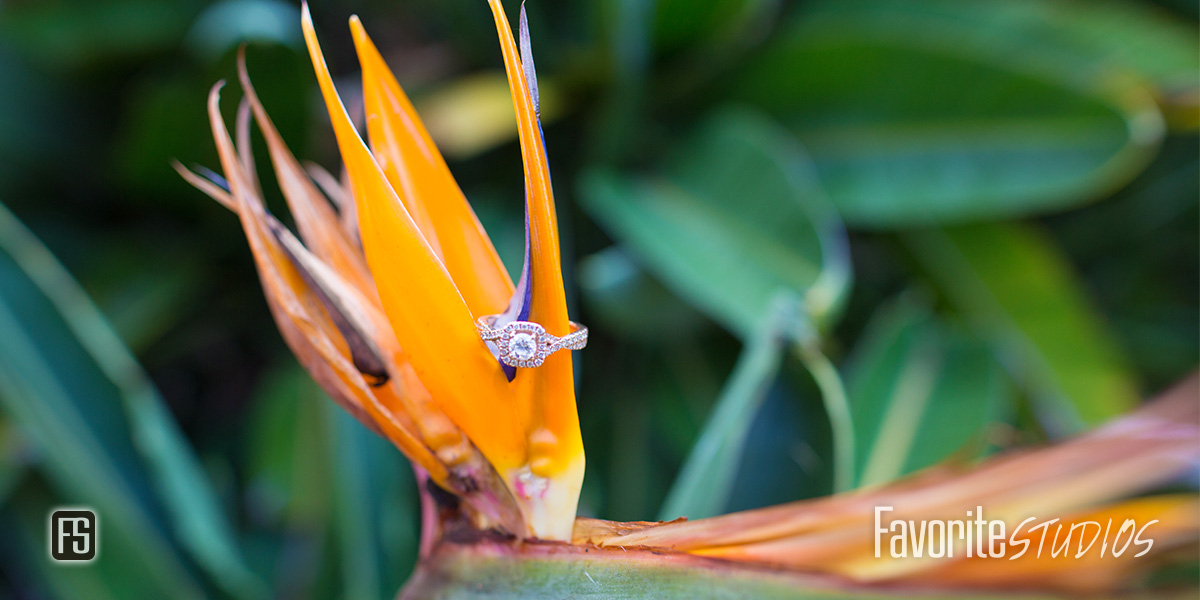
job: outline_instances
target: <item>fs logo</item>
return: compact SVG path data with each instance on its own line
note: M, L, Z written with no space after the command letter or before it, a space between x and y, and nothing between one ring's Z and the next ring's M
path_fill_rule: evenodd
M50 533L48 542L51 556L55 561L85 563L94 559L97 553L98 531L98 522L93 510L71 508L55 510L51 513L49 527Z

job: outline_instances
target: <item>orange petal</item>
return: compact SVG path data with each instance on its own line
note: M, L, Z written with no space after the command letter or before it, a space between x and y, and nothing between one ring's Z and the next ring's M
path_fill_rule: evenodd
M177 161L172 161L172 166L176 171L184 180L204 193L228 209L236 213L239 209L237 204L228 192L213 182L193 172Z
M219 110L219 90L222 83L212 89L209 99L209 115L222 166L230 186L230 194L235 204L252 251L272 314L290 347L314 378L335 400L367 425L381 432L412 459L442 482L447 478L446 470L414 435L411 428L391 415L385 415L363 379L361 372L351 364L349 347L337 332L321 304L296 266L271 226L251 178L243 170L245 163L235 150ZM287 236L291 234L279 227Z
M352 17L350 22L362 70L367 127L373 153L387 178L435 253L439 256L474 317L501 312L513 292L513 284L491 243L409 100L366 33L357 17Z
M270 310L290 348L322 388L351 414L398 447L437 484L457 494L463 501L464 514L479 528L520 532L526 527L506 485L486 459L437 408L401 352L381 309L309 250L267 211L243 167L252 164L235 153L217 109L215 89L210 101L210 115L217 144L233 194L177 165L179 173L240 216L256 262ZM239 115L239 128L248 129L248 104L244 102ZM248 141L248 133L240 131L239 138ZM249 151L248 143L242 143L243 151Z
M361 253L361 241L358 230L357 212L348 183L344 175L341 181L320 165L306 161L304 167L312 179L338 208L340 215L340 225L350 239L354 242Z
M288 148L258 98L247 72L244 48L238 54L239 77L247 99L267 145L279 186L286 199L302 239L310 250L370 298L376 295L364 258L339 224L337 215ZM248 149L243 149L243 153L249 154Z
M528 232L529 285L531 292L528 320L541 324L551 335L564 336L571 332L562 277L557 222L549 169L535 101L526 77L525 66L499 0L488 0L496 25L517 119L524 168ZM575 400L571 352L556 352L537 369L519 369L513 382L522 411L528 415L529 469L532 475L550 480L544 499L547 519L556 522L556 537L569 538L571 523L561 519L567 511L573 516L583 476L584 455Z
M253 192L257 197L262 198L262 192L250 143L250 126L251 114L250 109L245 99L238 106L235 130L237 143L236 149L242 164L243 170L242 175L248 187L248 192Z
M462 429L501 474L525 463L524 427L512 405L510 390L495 358L480 339L470 311L444 267L399 199L353 126L338 95L317 42L307 5L303 7L302 24L307 44L353 190L364 251L384 309L401 346L405 349L418 376L443 411Z
M1024 529L1016 539L1029 541L1027 547L1018 541L1005 559L976 557L934 563L932 568L900 579L920 585L932 582L947 587L991 587L1001 589L1030 589L1047 588L1080 594L1094 594L1118 588L1153 557L1137 555L1144 550L1155 553L1184 546L1195 547L1200 521L1200 500L1194 495L1175 494L1140 498L1108 505L1099 509L1063 516L1060 522L1049 527L1043 552L1037 551L1043 532ZM1065 552L1053 556L1052 549L1056 530L1066 537L1068 532L1073 534ZM1137 537L1142 543L1127 544L1141 527L1146 527ZM1134 529L1119 533L1127 520L1132 520ZM1076 533L1070 531L1073 525L1082 528ZM1090 546L1083 541L1096 538ZM1080 549L1085 549L1084 555L1076 556Z
M1197 379L1193 377L1166 393L1162 399L1090 433L1055 446L1014 452L988 461L974 469L939 467L889 486L689 522L674 523L617 533L608 538L593 533L592 541L603 546L648 547L686 551L702 555L836 573L859 580L921 579L922 583L937 582L941 563L934 561L883 559L874 557L874 510L882 505L894 508L888 520L959 520L981 505L987 518L1006 520L1010 531L1027 516L1044 520L1071 515L1168 482L1194 464L1196 444L1200 442L1200 400L1197 396ZM1174 518L1172 532L1192 521Z
M369 354L376 354L394 380L387 385L373 386L370 391L378 399L387 415L405 414L411 417L425 442L446 465L454 465L466 459L469 452L464 436L437 408L401 350L379 303L378 297L361 251L339 222L338 216L322 196L288 148L259 101L245 67L244 52L239 52L238 62L239 74L247 99L267 143L279 184L307 246L287 247L292 259L308 263L305 271L329 301L340 305L328 311L335 320L340 315L357 322L351 333L339 325L350 346L351 356L357 367L364 352L361 346L370 345ZM358 344L349 342L359 330L363 338ZM316 257L309 258L308 248L313 248ZM351 283L349 287L340 283L343 278ZM281 240L287 246L290 236ZM335 274L325 274L331 267Z

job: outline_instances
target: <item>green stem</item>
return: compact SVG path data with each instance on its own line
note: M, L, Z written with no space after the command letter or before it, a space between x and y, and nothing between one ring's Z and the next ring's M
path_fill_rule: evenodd
M855 434L848 400L844 385L837 370L821 350L815 335L803 334L796 341L796 350L799 357L819 388L825 409L830 420L833 443L833 485L835 493L847 491L852 487L855 458Z
M787 328L797 311L791 309L795 303L777 303L754 337L748 341L705 426L670 490L659 514L659 519L668 520L684 515L692 519L716 516L725 508L735 483L737 472L752 425L778 372L786 342Z

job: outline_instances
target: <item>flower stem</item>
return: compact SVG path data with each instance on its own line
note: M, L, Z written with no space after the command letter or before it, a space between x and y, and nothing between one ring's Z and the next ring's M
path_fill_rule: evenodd
M800 359L813 378L820 391L823 403L830 422L833 444L833 487L835 493L847 491L852 487L855 458L855 436L852 417L844 385L837 370L821 350L818 338L812 334L803 333L796 338L795 349Z

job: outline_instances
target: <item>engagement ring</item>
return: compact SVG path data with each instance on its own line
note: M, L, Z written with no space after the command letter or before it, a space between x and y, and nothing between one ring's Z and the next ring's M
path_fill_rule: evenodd
M571 333L562 337L550 334L539 324L526 321L512 321L499 328L493 327L499 315L488 315L478 319L476 324L483 341L493 341L498 347L500 352L499 358L501 362L512 367L531 368L540 366L549 355L561 349L575 350L582 349L587 344L588 328L570 321Z

